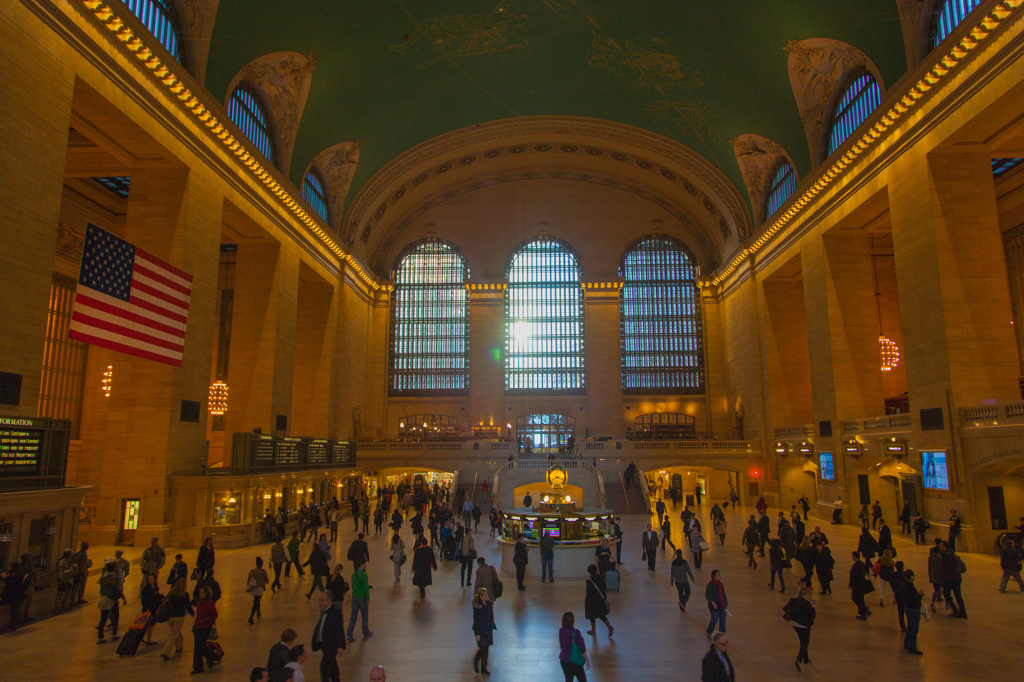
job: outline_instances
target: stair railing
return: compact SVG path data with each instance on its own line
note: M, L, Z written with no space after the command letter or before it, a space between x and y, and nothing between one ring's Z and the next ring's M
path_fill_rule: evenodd
M621 471L618 473L620 485L622 487L623 497L625 501L626 507L626 513L629 514L630 512L629 498L627 490L625 484L623 475Z

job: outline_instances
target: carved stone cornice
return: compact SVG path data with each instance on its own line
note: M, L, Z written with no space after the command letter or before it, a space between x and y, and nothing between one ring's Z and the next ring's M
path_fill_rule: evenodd
M173 0L183 37L186 66L200 83L205 83L205 74L216 15L218 10L219 0Z
M333 210L331 216L330 226L336 233L340 232L341 216L343 212L344 201L350 187L352 179L358 164L359 156L359 146L358 142L345 142L334 145L317 154L304 172L303 177L314 167L318 168L323 174L327 182L330 195L330 202Z
M315 64L312 54L307 57L295 52L277 52L262 56L250 62L239 71L232 81L226 94L225 105L239 83L245 81L256 87L262 94L273 118L271 125L274 135L275 164L284 174L288 175L294 145L308 93Z
M760 214L763 201L763 194L766 188L767 174L780 157L786 157L796 172L792 159L781 146L768 138L753 134L742 134L731 140L738 165L745 182L751 202L755 226L762 220Z
M57 227L56 244L56 256L76 263L80 263L84 242L84 237L76 232L73 227L63 222L59 222Z
M846 43L832 39L813 38L806 40L792 40L783 48L789 53L788 68L791 85L805 132L810 153L812 167L818 166L821 154L820 143L822 128L828 125L826 113L837 83L854 69L862 67L872 74L884 95L885 87L879 71L864 52Z
M704 267L709 268L750 233L750 222L742 196L720 171L695 152L670 139L625 125L577 117L537 116L496 121L452 132L424 143L395 159L375 174L354 199L343 224L342 237L350 244L362 241L375 264L408 223L408 218L442 201L489 184L544 177L598 183L638 193L668 209L675 206L674 215L686 221L703 240Z

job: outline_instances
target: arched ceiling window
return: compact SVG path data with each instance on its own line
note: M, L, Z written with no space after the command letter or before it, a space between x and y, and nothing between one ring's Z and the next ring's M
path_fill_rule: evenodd
M682 243L672 237L657 235L642 239L623 256L619 273L625 280L621 293L620 321L621 328L622 385L624 393L702 393L704 389L703 352L700 305L700 293L696 280L698 272L693 257Z
M397 263L392 307L389 388L391 395L463 395L468 387L468 309L465 282L469 275L464 255L450 243L437 239L425 239L411 245L400 255Z
M236 87L228 102L228 115L246 137L250 139L257 148L271 164L276 163L274 152L273 137L267 112L255 90L249 85L243 82Z
M331 224L328 196L326 185L321 176L319 171L315 168L310 168L303 179L302 186L302 197L318 215L329 225Z
M846 140L870 115L881 103L881 93L878 83L870 73L862 70L846 82L833 110L828 130L827 144L825 154L825 159L836 151Z
M966 16L980 4L982 0L937 0L932 18L932 24L929 43L929 48L933 49L941 43Z
M583 334L583 295L580 283L581 274L576 256L565 243L549 237L541 237L522 245L512 254L507 271L506 316L505 386L508 393L541 391L582 394L585 384Z
M775 166L775 169L770 178L765 193L765 206L762 220L765 220L774 214L792 195L796 189L797 180L795 171L791 163L785 157L781 157Z
M183 60L181 32L172 0L124 0L126 5L175 58L180 64Z

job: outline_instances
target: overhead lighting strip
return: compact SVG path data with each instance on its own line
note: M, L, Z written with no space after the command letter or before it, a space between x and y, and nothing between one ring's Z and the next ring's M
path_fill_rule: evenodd
M337 243L299 203L246 148L244 143L233 135L211 110L202 103L200 96L194 93L180 80L154 51L102 0L80 0L81 4L144 66L161 85L244 165L256 179L262 183L324 246L352 268L364 283L375 290L390 289L390 285L383 285L370 276L352 256L344 251Z
M831 186L848 166L877 144L883 133L906 115L924 96L927 92L948 78L955 67L987 40L992 32L1024 4L1024 0L1005 0L998 5L933 67L849 149L765 231L750 246L745 248L711 281L711 285L718 285L733 273L739 265L766 245L773 237L794 220L812 200Z

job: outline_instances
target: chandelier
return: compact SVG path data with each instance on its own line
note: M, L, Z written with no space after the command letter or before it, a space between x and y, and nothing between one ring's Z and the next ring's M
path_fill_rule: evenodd
M891 371L899 365L900 357L900 349L896 343L884 335L882 327L881 308L880 300L881 296L878 283L876 254L874 252L874 239L872 235L871 240L871 252L875 289L876 309L879 326L879 336L878 338L881 364L880 368L882 372L886 372Z
M112 384L112 365L108 365L103 374L101 385L101 387L105 397L109 398L111 394Z
M224 415L227 409L228 389L227 384L221 380L217 380L210 386L208 402L210 415Z

